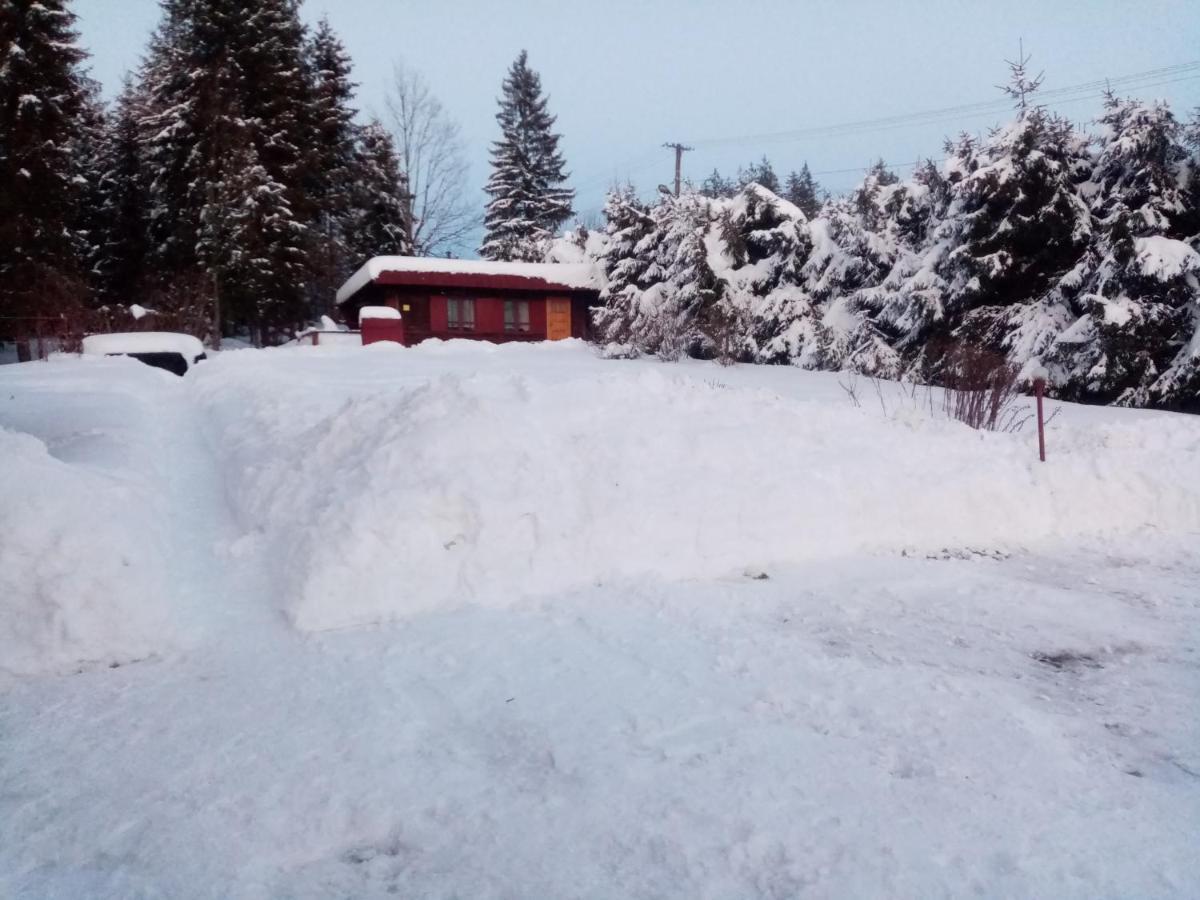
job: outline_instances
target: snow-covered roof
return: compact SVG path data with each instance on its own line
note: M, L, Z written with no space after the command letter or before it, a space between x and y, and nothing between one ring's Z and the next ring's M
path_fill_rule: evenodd
M138 353L178 353L184 357L190 365L197 357L205 353L205 348L200 340L191 335L168 332L147 332L97 334L83 337L83 353L89 355L131 354Z
M401 313L397 310L393 308L384 306L365 306L359 312L359 317L360 321L364 319L383 319L398 320L402 318Z
M599 273L592 263L579 264L503 262L422 257L382 256L371 259L349 278L336 294L337 303L345 302L368 284L380 281L397 284L436 284L442 277L452 284L464 278L490 278L510 282L512 287L519 287L521 281L570 290L598 290L601 286Z

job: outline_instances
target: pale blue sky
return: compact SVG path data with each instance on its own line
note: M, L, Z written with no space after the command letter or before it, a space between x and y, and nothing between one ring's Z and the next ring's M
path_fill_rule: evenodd
M304 15L312 22L326 13L354 57L362 110L383 112L382 98L395 59L421 70L462 127L472 168L471 196L482 206L488 143L496 136L495 99L506 67L523 47L550 93L581 214L596 213L613 178L630 178L644 190L671 179L673 158L661 143L766 134L994 100L1021 38L1052 89L1200 60L1200 3L1195 0L970 0L774 2L590 0L305 0ZM981 131L1004 116L991 111L857 134L773 141L755 140L702 147L685 156L685 174L699 180L716 165L727 173L766 152L781 174L807 160L815 172L865 166L877 155L901 165L923 156L940 156L943 137L963 129ZM75 0L83 41L93 54L93 72L112 94L125 70L135 65L158 15L157 0ZM1190 70L1189 79L1131 90L1136 96L1165 97L1183 114L1200 105L1200 70ZM1079 122L1094 116L1099 102L1087 97L1056 106ZM818 176L825 187L841 192L856 183L855 172Z

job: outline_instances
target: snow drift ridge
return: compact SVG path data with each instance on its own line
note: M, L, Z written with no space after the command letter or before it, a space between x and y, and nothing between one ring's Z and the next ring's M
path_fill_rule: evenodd
M461 351L468 368L442 365L442 375L416 375L411 367L446 351L431 346L376 354L333 351L319 359L248 354L223 359L198 374L198 388L233 480L229 487L245 526L261 534L278 569L287 615L301 629L325 629L372 622L469 602L500 604L581 588L608 579L713 577L775 563L854 553L971 546L1008 547L1046 538L1127 532L1148 526L1170 530L1200 530L1200 484L1195 477L1200 431L1189 418L1151 415L1057 428L1052 464L1039 465L1028 436L989 434L915 413L893 420L843 402L812 402L763 390L731 387L654 364L596 362L582 349L553 350L562 367L505 369L503 362L546 361L547 349L509 347ZM325 401L306 408L280 398L318 372ZM776 369L792 383L819 377ZM716 367L686 369L713 377Z

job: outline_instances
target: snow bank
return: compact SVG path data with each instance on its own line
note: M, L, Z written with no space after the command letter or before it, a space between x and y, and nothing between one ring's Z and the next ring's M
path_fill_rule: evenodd
M200 370L195 385L232 479L229 490L246 526L262 535L278 568L284 607L300 629L336 628L469 603L504 604L612 579L713 577L783 562L858 553L1024 545L1052 537L1123 534L1147 528L1179 531L1200 530L1200 421L1186 417L1108 412L1105 417L1067 416L1050 437L1050 464L1037 463L1035 436L982 434L911 407L885 418L877 409L855 409L822 377L790 369L724 370L715 366L601 362L577 346L552 352L540 346L471 347L460 342L373 354L336 353L306 358L292 351L236 355Z
M166 515L152 407L174 377L131 360L95 360L86 365L74 359L8 367L0 378L0 391L7 401L0 409L0 628L0 673L23 674L69 671L81 664L121 663L149 656L171 641L167 623Z

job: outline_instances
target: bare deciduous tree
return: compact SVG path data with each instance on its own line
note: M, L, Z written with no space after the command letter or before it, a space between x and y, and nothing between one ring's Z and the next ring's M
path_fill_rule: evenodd
M398 62L394 68L393 79L386 103L400 158L412 196L411 205L414 252L418 255L439 255L459 250L479 224L479 216L463 198L468 171L458 124L450 117L421 74Z

